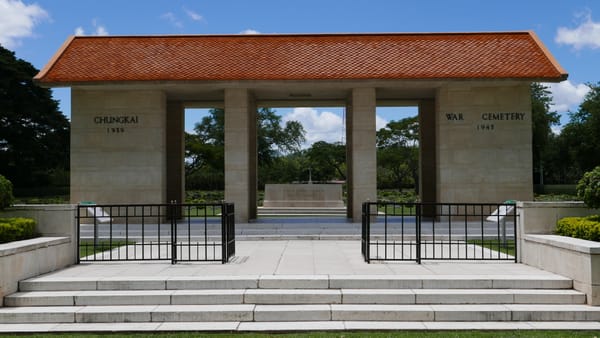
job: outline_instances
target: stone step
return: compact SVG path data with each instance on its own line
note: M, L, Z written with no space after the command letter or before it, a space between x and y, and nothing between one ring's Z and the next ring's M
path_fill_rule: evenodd
M0 308L0 324L31 323L101 323L148 322L227 322L236 321L241 322L316 321L477 321L482 322L491 321L495 322L512 321L600 321L600 308L585 305L511 304L485 305L353 305L343 304L321 305L262 305L240 304L238 305L150 305L128 306L80 306L58 307L10 307Z
M433 275L425 277L421 275L306 275L250 275L246 276L149 277L117 277L77 278L42 276L29 279L19 282L19 291L73 291L96 290L189 290L212 289L367 289L570 289L574 286L572 280L564 277L556 276L540 277L493 275L482 276L462 275Z
M586 299L585 294L574 290L527 289L393 289L246 289L235 289L231 290L158 290L54 291L20 292L4 297L4 306L11 307L44 306L76 306L163 305L252 304L447 304L584 304Z
M155 332L179 331L198 332L223 332L229 335L233 332L268 332L325 331L333 332L345 330L356 331L379 331L434 330L438 331L445 330L512 331L519 330L525 337L527 334L522 331L548 330L599 331L600 327L600 322L564 321L553 321L491 322L467 321L462 322L424 321L332 321L297 321L293 322L159 322L115 323L48 323L6 324L0 325L0 333L35 333L40 332L53 334L68 332L112 333L117 332L147 332L151 335Z

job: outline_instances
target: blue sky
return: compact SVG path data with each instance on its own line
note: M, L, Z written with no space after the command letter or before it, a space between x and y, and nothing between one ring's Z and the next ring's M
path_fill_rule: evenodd
M264 33L410 32L534 31L569 74L569 80L551 87L555 99L553 108L563 115L562 122L568 122L567 110L576 110L586 92L585 83L596 83L600 81L600 0L549 1L545 0L509 0L495 1L473 0L361 0L349 1L307 0L297 1L221 0L217 1L165 0L37 0L0 0L0 44L16 53L17 57L27 60L40 70L70 35L226 34ZM331 132L338 129L344 110L327 108L311 109L278 109L284 120L294 117L301 120L313 135L329 135L333 140L341 138ZM55 98L60 100L61 108L66 115L70 114L69 89L55 90ZM396 110L382 109L377 112L381 123L410 114L410 110L398 114ZM186 128L190 129L199 114L189 113Z

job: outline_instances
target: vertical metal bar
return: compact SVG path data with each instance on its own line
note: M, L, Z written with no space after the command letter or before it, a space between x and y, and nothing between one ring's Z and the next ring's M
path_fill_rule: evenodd
M384 259L388 260L387 259L388 255L388 209L388 204L384 202ZM378 210L379 204L377 204L377 206L376 210Z
M157 238L158 242L158 259L161 259L161 228L162 218L161 220L162 208L164 208L160 205L157 206L158 210L157 222L158 236ZM171 233L172 235L172 230Z
M401 235L401 259L404 259L404 232L405 212L405 208L406 204L402 203L401 206Z
M80 213L81 207L80 205L77 205L76 218L77 224L77 228L76 233L77 231L76 237L77 235L76 241L77 245L76 250L76 264L80 264L81 257L80 256L80 250L81 242L80 237L81 231L80 226L81 228L81 217ZM86 247L86 257L87 255L87 245Z
M144 260L145 254L145 206L142 206L141 215L141 238L142 256L142 260Z
M170 223L171 227L170 229L171 241L171 264L175 264L177 261L177 223L175 215L174 216L175 208L174 201L171 201L171 203L167 205L167 214L170 219Z
M452 239L452 233L451 235L452 227L452 209L453 205L451 204L449 204L448 213L448 233L449 259L452 259L452 245L451 247ZM443 245L442 247L442 256L443 254ZM459 207L457 204L457 208Z
M514 208L513 221L513 228L514 252L514 262L517 263L518 261L518 250L517 252L518 247L518 243L517 224L517 207L515 204Z
M191 249L192 238L191 235L191 227L192 213L191 206L187 205L185 208L187 214L188 236L187 235L188 243L188 259L186 260L190 261L192 260ZM180 208L178 206L177 210L179 211ZM196 215L197 213L197 206L196 208ZM175 223L177 223L176 220Z
M465 259L468 259L468 218L467 214L469 214L467 211L467 204L465 204L465 214L464 218L465 222L465 242L464 240L465 246ZM474 214L474 209L472 210ZM474 206L472 207L474 208Z
M421 213L422 205L423 204L419 203L417 204L416 205L416 240L417 244L416 249L416 262L421 265L421 223L422 217Z
M482 216L481 221L481 257L483 260L484 256L484 219ZM484 206L482 203L480 206L481 213L483 216L484 212Z
M221 204L221 261L224 265L228 260L228 231L227 227L228 217L228 207L224 200ZM205 250L205 258L207 257ZM206 225L206 219L205 222Z

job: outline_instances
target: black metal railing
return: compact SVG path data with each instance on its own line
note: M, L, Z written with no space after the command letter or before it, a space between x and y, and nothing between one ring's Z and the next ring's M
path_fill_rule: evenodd
M235 253L235 222L234 205L230 203L198 203L184 204L175 202L167 204L106 204L102 205L90 204L80 204L77 209L78 251L78 261L126 261L167 260L173 263L184 261L215 261L226 263Z
M415 261L419 263L423 260L500 260L517 261L517 242L516 233L517 215L514 203L487 204L463 203L404 203L382 202L365 202L362 208L362 239L361 248L364 259L368 262L375 260L396 261Z

